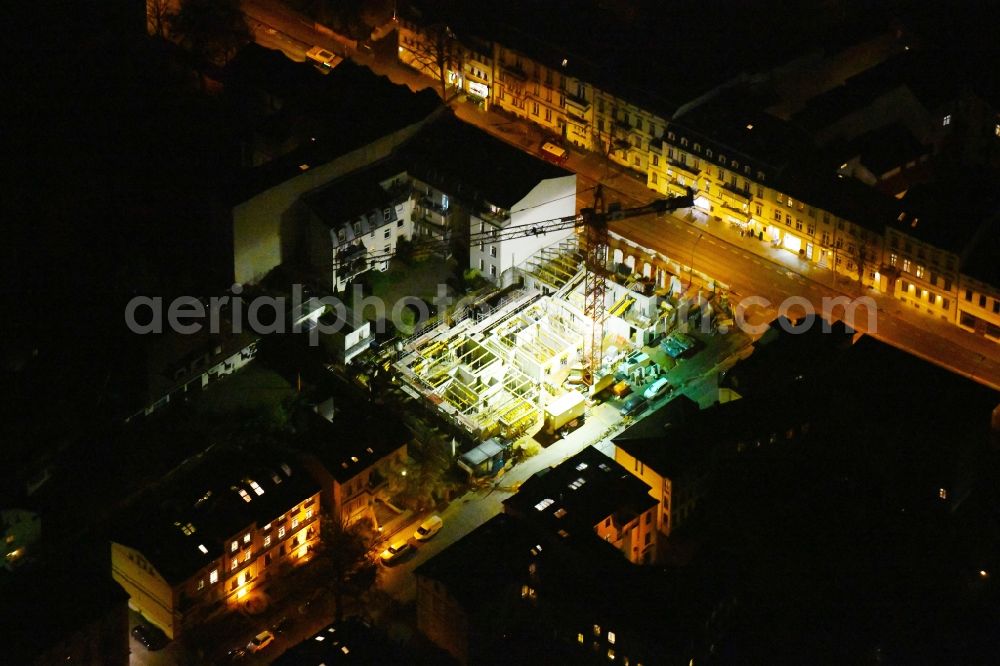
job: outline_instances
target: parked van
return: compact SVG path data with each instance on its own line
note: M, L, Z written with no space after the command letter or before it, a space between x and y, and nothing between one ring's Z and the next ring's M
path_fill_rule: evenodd
M563 148L551 142L544 142L540 148L540 153L543 158L554 163L561 165L565 163L568 159L568 152Z
M443 526L443 521L436 513L424 521L415 531L414 536L418 541L426 541L433 537Z

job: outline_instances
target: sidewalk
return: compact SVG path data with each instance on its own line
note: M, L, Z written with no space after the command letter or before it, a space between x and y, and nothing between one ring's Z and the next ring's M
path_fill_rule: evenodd
M740 236L729 224L710 215L698 212L672 217L724 244L759 257L804 286L811 282L831 295L852 298L869 295L879 307L879 326L873 337L955 372L1000 390L1000 346L948 323L908 309L893 297L862 288L854 280L802 259L790 252L750 236ZM660 196L646 186L644 178L600 155L571 147L567 167L578 173L578 207L590 204L584 194L599 182L604 186L606 199L630 206L644 205ZM448 102L458 117L527 152L533 152L547 134L544 130L531 122L491 110L487 111L464 101L464 96L460 95ZM429 88L438 90L435 82L395 60L358 58L358 62L389 78L414 90Z

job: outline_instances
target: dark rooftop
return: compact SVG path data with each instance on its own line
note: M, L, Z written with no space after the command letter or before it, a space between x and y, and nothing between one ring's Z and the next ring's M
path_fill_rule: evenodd
M992 220L1000 209L1000 196L995 187L995 176L988 172L966 172L962 176L948 179L940 178L933 183L921 183L910 188L898 205L903 217L896 216L887 222L889 227L945 250L964 256L973 254L975 244L984 242L984 247L989 247L988 231Z
M790 333L782 328L781 322L786 320L780 319L774 321L760 339L755 343L752 355L734 366L720 380L720 387L733 389L743 396L780 397L787 394L788 388L802 379L819 377L842 358L842 353L851 346L853 333L841 322L836 322L830 326L830 333L824 333L821 325L815 325L800 333Z
M176 584L184 581L224 553L225 541L252 524L266 524L319 491L317 484L291 458L260 454L237 447L227 447L208 454L164 480L161 487L131 511L129 516L120 522L114 540L139 550L166 580Z
M399 149L398 155L406 164L409 173L456 198L471 203L492 204L509 210L543 180L571 176L571 172L532 156L456 118L449 113L437 119Z
M319 666L339 664L382 664L401 663L405 660L394 644L382 637L367 623L357 618L351 618L338 623L331 623L285 651L282 655L272 662L273 666Z
M769 172L779 171L795 159L814 150L814 146L808 136L790 124L760 109L753 98L746 91L733 89L725 91L682 113L671 125L679 137L690 131L718 145L717 154L728 149L727 158L742 157L741 161L748 162L754 166L753 178L757 169ZM687 133L688 138L693 142L697 140L696 136Z
M858 156L861 163L871 171L877 178L898 167L904 167L910 162L931 153L931 148L921 144L905 126L898 122L860 135L846 145L841 153L843 161Z
M332 422L310 410L304 411L301 421L302 445L304 449L314 455L334 478L341 482L351 479L358 473L410 441L411 435L402 423L388 412L356 397L346 390L336 392L334 396L334 414Z
M809 100L804 109L793 117L794 123L809 131L820 131L852 113L868 106L881 96L900 87L906 87L921 104L930 111L935 111L948 102L958 98L973 72L984 64L959 51L929 48L906 51L850 78L843 84Z
M324 90L326 83L324 75L316 71L314 67L291 60L280 51L266 48L252 42L242 48L226 66L224 73L224 83L228 86L232 86L259 90L277 98L284 103L318 93Z
M414 571L415 575L430 578L444 584L452 596L467 609L473 610L484 600L498 597L525 573L531 558L531 551L538 543L538 537L512 516L502 513L490 519L451 545L418 566Z
M827 164L813 156L808 156L782 174L774 186L780 191L812 206L859 225L881 237L886 227L899 215L900 205L898 200L853 178L839 175Z
M409 192L383 188L379 182L405 172L405 167L399 159L389 158L342 177L304 196L303 200L316 215L331 227L350 222L369 212L398 204L405 200ZM381 226L384 222L379 214L376 226ZM366 221L362 233L368 233L369 229Z
M546 526L554 532L563 530L572 535L583 537L582 533L593 533L593 528L610 516L624 525L657 503L649 494L650 486L594 447L588 447L558 465L535 474L522 484L517 493L503 501L505 510Z
M764 71L810 51L829 51L860 40L887 27L886 12L868 7L832 12L819 0L790 5L776 0L750 4L708 0L696 4L677 2L611 4L600 0L540 3L525 0L453 1L436 3L418 2L425 16L446 22L460 37L469 33L495 41L648 110L669 119L679 107L746 72ZM579 39L599 29L602 39ZM669 42L669 57L664 57L664 44Z
M995 211L976 243L969 249L967 254L962 258L961 265L962 273L996 288L1000 288L1000 211Z
M84 631L92 635L88 625L102 622L105 617L119 609L124 617L128 594L103 571L93 571L89 562L85 564L75 557L69 557L60 565L30 565L19 569L16 575L0 579L0 596L4 601L0 606L0 638L4 644L3 663L12 664L51 663L47 661L36 661L40 656L66 642L77 632ZM124 643L128 639L123 635L120 640Z
M236 204L302 173L301 165L317 167L399 130L419 122L443 107L436 93L428 88L414 94L408 87L391 83L387 77L376 75L366 67L345 60L327 75L319 75L319 89L292 108L285 108L271 120L284 118L290 126L302 129L313 141L306 141L290 153L241 174L234 185L230 199ZM311 65L299 65L311 71Z

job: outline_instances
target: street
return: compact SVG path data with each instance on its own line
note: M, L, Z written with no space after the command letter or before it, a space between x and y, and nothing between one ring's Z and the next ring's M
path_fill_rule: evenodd
M611 439L634 422L636 417L624 418L619 413L621 400L609 400L589 410L583 424L564 437L514 467L485 487L471 491L453 501L440 515L444 521L441 531L428 542L420 543L410 539L415 546L414 554L397 564L384 567L381 582L382 589L401 602L409 602L415 598L416 582L412 572L416 567L502 511L502 501L513 494L519 485L540 470L556 465L588 446L593 445L610 457L614 456ZM737 331L726 334L709 335L694 333L706 343L705 347L688 359L679 363L664 374L677 391L652 402L645 413L649 413L665 404L679 393L683 393L706 408L718 399L717 373L733 363L747 348L752 339ZM418 517L399 534L409 536L424 517Z
M869 290L861 294L857 284L839 276L835 285L833 272L808 263L789 252L748 237L741 237L720 220L669 215L657 218L633 218L612 223L611 230L655 252L689 263L695 238L704 233L704 240L698 244L693 261L696 272L704 273L729 285L740 297L763 296L776 305L790 296L804 296L817 306L824 296L870 296L878 303L877 328L869 332L866 321L856 322L859 330L924 359L992 387L1000 389L1000 349L994 342L967 332L950 323L936 320L908 309L899 301ZM314 44L344 51L338 43L316 31L309 20L282 6L261 0L244 0L243 6L262 45L283 50L295 59L302 59L304 51ZM645 204L657 197L646 185L644 178L593 153L572 149L566 167L578 173L578 206L589 205L593 187L600 181L604 186L606 199L630 206ZM458 117L529 153L535 154L545 135L542 129L525 120L516 119L466 103L461 95L449 103ZM360 64L414 90L437 87L436 82L408 69L384 48L377 58L369 54L348 54Z

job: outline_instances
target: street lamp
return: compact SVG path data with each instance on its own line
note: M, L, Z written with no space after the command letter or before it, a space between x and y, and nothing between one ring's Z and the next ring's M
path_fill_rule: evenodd
M691 258L689 265L689 279L688 290L692 286L693 280L693 271L694 269L693 264L695 255L695 251L698 243L703 237L703 233L699 233L699 235L692 245Z

